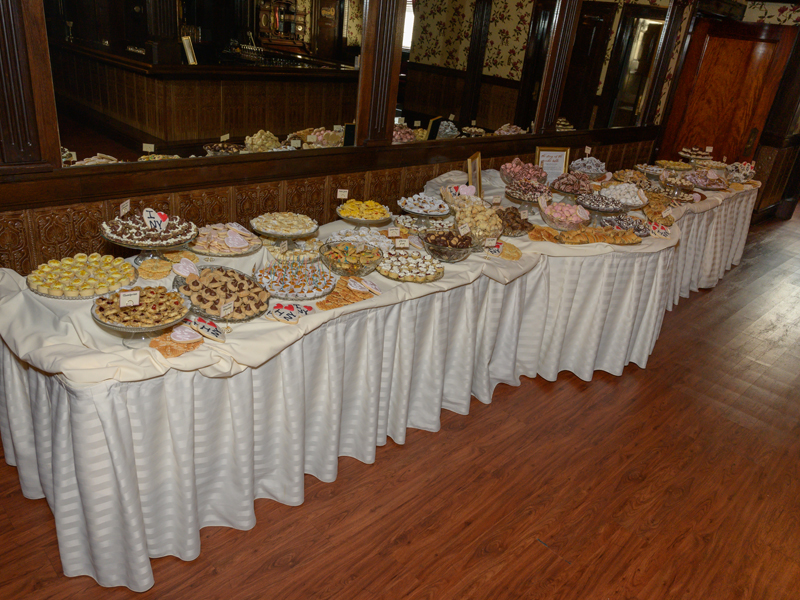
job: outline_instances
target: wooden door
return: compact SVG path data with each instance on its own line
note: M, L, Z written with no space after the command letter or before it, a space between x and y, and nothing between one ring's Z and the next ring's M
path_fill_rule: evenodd
M720 160L726 158L729 162L752 159L797 34L797 28L756 24L743 24L699 19L693 32L676 91L675 100L667 121L664 137L659 154L659 158L676 158L682 147L714 147L713 155Z

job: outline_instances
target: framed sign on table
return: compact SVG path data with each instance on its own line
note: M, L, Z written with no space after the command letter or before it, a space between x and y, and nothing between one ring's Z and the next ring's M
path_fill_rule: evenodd
M570 148L537 147L535 161L537 165L541 166L547 175L547 183L549 184L560 175L567 172L569 161Z
M469 157L467 162L468 172L468 185L474 186L476 190L476 195L481 198L483 197L481 174L481 154L479 152Z

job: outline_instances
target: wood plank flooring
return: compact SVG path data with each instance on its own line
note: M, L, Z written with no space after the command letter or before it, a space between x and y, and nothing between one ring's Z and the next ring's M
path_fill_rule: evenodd
M326 485L307 475L305 505L290 508L267 500L256 501L258 523L252 531L204 528L201 557L189 563L170 557L153 560L156 585L145 594L99 587L91 578L65 578L61 573L53 520L45 501L23 499L14 467L0 465L0 598L49 599L307 599L463 599L654 600L678 598L699 600L794 599L800 597L800 249L800 215L789 222L768 222L753 226L743 260L715 289L694 294L665 316L662 333L645 371L631 365L620 378L598 372L589 384L563 372L556 382L525 379L520 387L500 386L488 407L474 400L469 417L445 412L440 433L410 431L404 447L391 442L379 450L374 466L341 458L338 481Z

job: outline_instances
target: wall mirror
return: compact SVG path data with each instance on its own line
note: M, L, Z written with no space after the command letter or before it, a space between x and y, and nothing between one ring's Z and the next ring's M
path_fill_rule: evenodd
M209 145L223 141L244 147L246 138L265 131L243 149L254 152L292 148L292 144L338 148L343 137L338 128L354 121L358 72L354 65L360 56L364 0L72 0L44 0L61 144L82 160L102 153L123 161L134 161L146 155L144 148L152 148L154 155L181 157L239 153L232 145L209 150ZM198 64L190 66L187 56L191 48Z
M559 114L560 127L581 130L615 127L638 126L642 124L645 101L654 84L654 74L658 44L664 25L668 4L667 0L655 0L655 3L642 4L583 1Z

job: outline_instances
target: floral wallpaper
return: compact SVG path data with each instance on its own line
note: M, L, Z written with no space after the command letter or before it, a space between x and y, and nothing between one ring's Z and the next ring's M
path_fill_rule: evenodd
M746 22L753 22L770 24L800 26L800 4L783 4L759 2L748 2L744 20Z
M483 74L515 80L520 80L530 21L532 17L533 3L519 0L493 0L487 43L483 68Z
M347 5L347 19L346 42L347 46L361 46L362 35L363 31L363 10L364 0L348 0Z
M418 0L415 5L415 16L410 55L410 61L425 64L460 70L466 70L475 4L475 0L453 0L446 2L439 0Z

